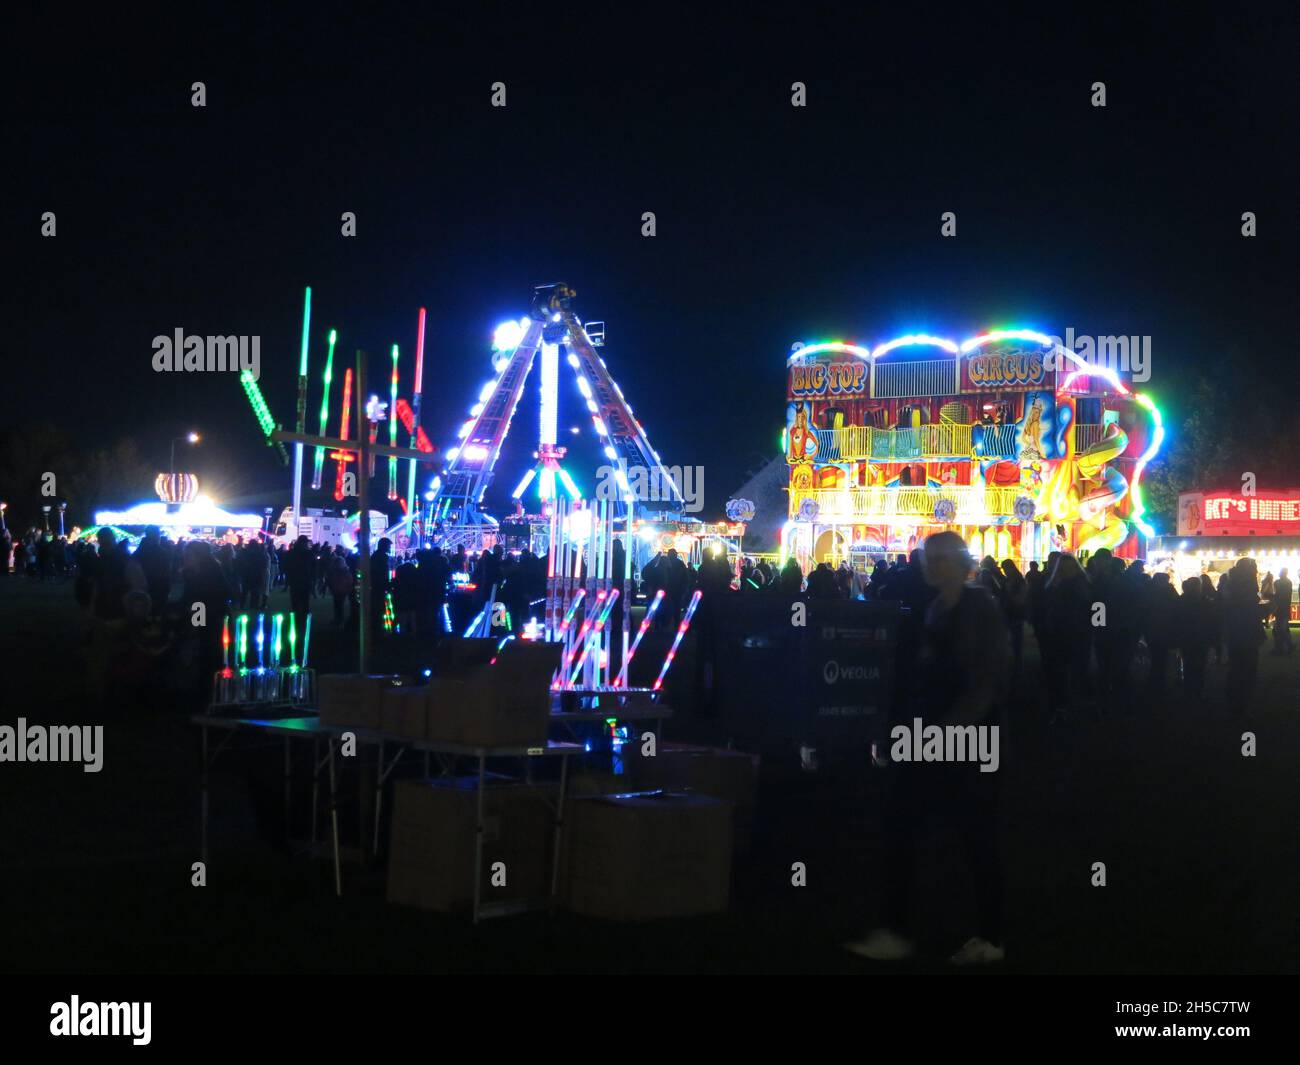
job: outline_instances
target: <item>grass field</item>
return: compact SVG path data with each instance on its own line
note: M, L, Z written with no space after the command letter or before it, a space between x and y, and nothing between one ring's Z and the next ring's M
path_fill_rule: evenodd
M184 719L142 712L105 723L105 768L96 775L68 765L0 764L0 893L6 925L0 969L32 972L501 972L860 972L874 969L838 947L870 923L877 899L882 774L865 770L853 788L831 788L820 778L765 774L760 790L755 850L736 864L731 911L725 916L647 926L607 924L565 915L512 917L472 926L466 917L437 915L386 905L382 869L347 868L347 896L334 898L328 863L288 855L264 841L259 795L278 794L279 748L217 763L213 784L212 856L206 889L190 887L191 863L198 859L198 735ZM1296 696L1300 659L1263 656L1255 716L1247 722L1230 717L1222 699L1222 670L1211 666L1213 699L1200 707L1144 706L1137 714L1048 727L1036 706L1036 661L1029 639L1025 679L1004 746L1003 849L1007 870L1008 972L1300 972L1300 855L1294 826L1300 789L1300 720ZM0 722L100 723L84 695L83 624L68 585L43 585L13 578L0 582L4 708ZM960 942L968 892L963 872L940 835L923 849L921 916L930 929L925 960L905 971L938 970L944 952ZM316 646L325 666L340 644L318 605ZM1091 863L1106 862L1108 887L1091 887ZM1240 754L1245 728L1258 736L1258 756ZM807 887L791 887L791 863L807 866Z

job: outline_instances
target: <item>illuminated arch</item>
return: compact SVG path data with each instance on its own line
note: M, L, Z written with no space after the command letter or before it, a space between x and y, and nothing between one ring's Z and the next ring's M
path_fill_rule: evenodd
M957 354L959 349L957 344L949 339L937 337L926 334L907 334L877 346L871 353L872 360L877 359L898 348L908 346L929 346L938 347L952 354Z

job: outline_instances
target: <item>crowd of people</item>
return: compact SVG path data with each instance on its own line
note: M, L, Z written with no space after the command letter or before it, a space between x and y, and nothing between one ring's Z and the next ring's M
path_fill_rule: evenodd
M1227 700L1236 712L1248 711L1268 622L1272 620L1273 654L1293 653L1289 622L1293 584L1286 570L1260 578L1254 560L1243 558L1217 581L1207 572L1176 585L1167 572L1149 573L1141 560L1127 563L1103 549L1083 560L1058 552L1022 571L1015 561L984 558L972 575L999 606L1011 643L1013 676L1021 676L1025 630L1032 631L1040 652L1043 691L1053 723L1079 712L1102 714L1157 702L1179 690L1190 701L1205 699L1207 666L1225 664ZM220 652L213 630L179 624L201 601L209 616L265 611L273 590L287 590L291 608L304 622L314 597L331 600L333 624L343 629L356 623L359 552L299 538L292 546L258 537L232 542L174 541L149 528L133 552L109 530L101 528L96 539L69 540L33 530L15 541L6 530L0 538L0 549L11 573L41 580L72 579L80 602L97 622L128 630L123 641L152 659L177 646L200 673L214 667ZM896 601L906 608L900 628L899 685L907 687L909 657L918 645L917 623L935 593L923 576L919 551L877 561L868 571L822 562L805 574L793 557L780 566L766 559L743 558L737 568L724 554L705 553L697 567L671 549L657 553L632 577L648 600L663 592L655 626L675 629L695 590L703 593L703 622L716 595L764 593L788 598ZM394 623L383 630L436 641L449 631L446 607L455 588L464 589L475 612L491 597L505 606L514 632L540 613L545 594L546 557L496 548L478 554L429 548L398 555L384 538L370 557L371 608L378 620L391 602ZM615 572L624 568L622 544L615 544ZM101 655L106 664L140 655Z

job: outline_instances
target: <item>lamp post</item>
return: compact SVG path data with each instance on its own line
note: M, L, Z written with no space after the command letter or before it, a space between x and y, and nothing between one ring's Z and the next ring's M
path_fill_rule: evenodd
M67 503L62 501L59 505L59 534L60 538L65 538L65 514Z
M47 535L50 531L49 524L49 517L51 506L47 504L42 506L44 531Z
M174 459L175 451L175 442L183 440L192 445L198 443L201 438L199 433L192 431L181 436L172 437L170 444L170 451L169 474L170 478L174 480L175 470L175 463Z

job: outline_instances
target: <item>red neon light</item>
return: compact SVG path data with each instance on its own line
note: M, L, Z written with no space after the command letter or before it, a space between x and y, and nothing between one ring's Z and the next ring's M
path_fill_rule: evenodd
M414 423L414 413L409 403L404 398L398 398L396 405L397 415L407 433L416 433L416 447L423 452L432 453L434 448L422 427L417 428Z
M341 422L340 439L347 441L348 437L353 375L353 369L348 367L345 374L344 389ZM341 502L345 497L343 489L344 473L347 463L353 461L355 457L351 452L337 451L331 455L337 461L336 480L334 494L335 500Z

